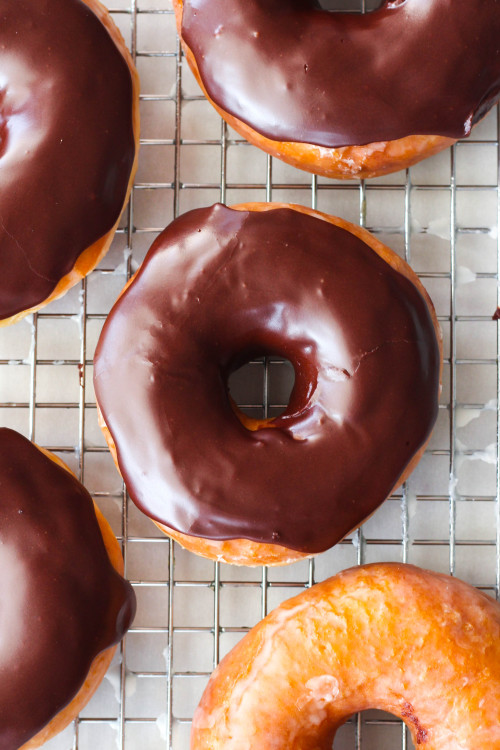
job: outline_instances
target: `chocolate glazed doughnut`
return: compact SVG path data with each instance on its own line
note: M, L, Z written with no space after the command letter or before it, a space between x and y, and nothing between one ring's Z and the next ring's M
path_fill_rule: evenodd
M45 743L72 721L97 689L111 661L115 645L125 634L135 614L135 596L129 583L122 578L123 562L119 546L108 524L94 505L91 497L59 459L10 429L0 428L0 568L2 579L0 592L0 750L31 750Z
M322 11L318 0L174 0L179 32L189 64L209 100L230 125L253 144L297 167L333 178L372 177L405 168L468 135L472 127L498 100L500 89L500 3L496 0L385 0L378 9L366 14Z
M365 231L339 219L300 207L275 204L248 204L230 209L221 205L189 212L172 223L154 243L141 269L115 305L105 325L95 355L94 382L105 433L134 502L183 545L209 557L244 564L280 564L328 549L369 516L405 477L422 453L436 417L440 387L440 333L432 305L414 273L400 258ZM264 353L284 356L295 366L295 383L288 407L281 416L267 422L238 421L227 393L227 375L247 359Z
M0 0L0 326L12 323L63 294L96 266L110 245L121 213L129 194L136 166L139 131L139 90L138 77L125 43L105 8L96 0Z

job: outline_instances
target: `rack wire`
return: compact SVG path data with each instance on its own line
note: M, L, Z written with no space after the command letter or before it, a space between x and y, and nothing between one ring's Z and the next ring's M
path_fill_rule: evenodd
M140 603L137 618L108 677L80 718L47 748L61 750L71 748L178 750L188 747L190 717L213 667L247 630L280 601L350 565L377 560L401 560L452 573L499 598L500 580L500 427L498 415L500 330L490 317L500 302L499 279L499 119L497 110L475 129L473 138L408 171L369 182L340 182L313 177L278 162L251 147L224 124L200 94L182 56L169 0L112 0L111 12L128 43L142 78L141 110L142 128L140 168L130 203L109 255L81 286L28 321L0 331L0 424L11 426L62 456L88 486L122 543L127 575L132 581ZM404 487L355 534L317 558L281 569L241 569L196 558L165 538L130 505L98 428L91 378L93 351L108 309L158 233L180 212L210 203L273 200L302 203L361 223L412 263L436 303L445 343L443 391L437 427L424 459ZM241 406L254 416L271 416L284 407L290 387L290 371L282 361L268 358L251 362L232 384ZM411 739L400 721L378 712L367 712L352 719L338 734L334 750L411 748ZM359 0L357 7L362 12L377 4ZM347 0L342 9L353 9L354 2Z

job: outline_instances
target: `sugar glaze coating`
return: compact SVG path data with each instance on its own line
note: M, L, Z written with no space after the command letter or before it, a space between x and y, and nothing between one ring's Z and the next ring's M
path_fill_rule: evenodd
M409 726L415 746L427 750L500 750L500 604L460 580L409 565L382 563L349 569L285 602L252 629L215 669L193 718L190 750L330 750L336 730L355 712L376 708L395 714Z

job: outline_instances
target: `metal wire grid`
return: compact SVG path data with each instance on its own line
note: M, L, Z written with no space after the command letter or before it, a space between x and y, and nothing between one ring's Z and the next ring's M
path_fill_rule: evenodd
M118 708L102 714L98 700L93 701L62 744L50 743L51 747L96 748L118 747L134 750L146 742L149 750L186 748L191 711L211 670L221 656L252 624L282 599L347 565L377 559L398 559L436 566L465 577L458 559L463 548L482 560L480 577L472 582L498 597L500 584L500 431L497 408L491 410L495 417L494 452L486 454L495 469L491 492L457 492L458 462L485 454L484 447L464 449L458 437L457 418L467 412L485 414L491 406L486 399L462 398L459 392L462 368L472 368L478 381L487 369L488 395L498 399L500 388L498 361L500 333L494 331L494 347L487 355L462 353L461 339L464 325L476 332L496 327L489 314L461 314L458 296L460 265L457 245L463 237L491 238L492 226L464 226L456 216L461 195L495 201L497 230L500 220L498 143L499 135L498 115L495 135L456 146L449 151L449 181L418 182L423 170L406 171L404 179L344 184L308 177L294 170L284 171L278 162L260 155L221 123L218 138L183 138L184 108L205 99L192 89L178 43L155 48L141 42L144 24L170 30L167 36L172 39L173 18L169 0L125 0L110 9L125 34L140 70L164 61L173 63L173 91L141 94L142 109L152 107L159 116L165 103L176 110L168 137L142 137L142 153L159 148L174 152L162 179L139 178L115 245L125 258L124 282L163 223L151 224L140 215L144 196L165 195L167 220L187 208L216 200L288 199L333 211L339 197L356 200L358 222L380 236L389 235L409 262L415 245L414 207L417 193L425 191L447 199L450 228L448 269L436 270L431 263L419 274L427 285L444 284L449 292L449 310L439 312L446 340L444 383L445 393L440 411L447 425L447 443L429 448L428 458L438 460L446 492L413 491L409 482L398 496L386 502L384 514L397 519L398 532L367 534L363 528L331 552L288 569L249 571L198 561L139 521L122 487L119 519L110 504L117 494L104 483L91 489L111 520L123 546L126 569L139 597L139 617L122 649L119 671ZM87 480L87 468L94 458L107 457L106 447L94 437L95 407L89 378L96 333L106 314L96 310L89 284L114 289L117 276L112 252L91 278L82 282L79 297L68 311L54 312L54 305L32 318L29 357L20 357L14 337L3 332L2 354L15 352L0 359L1 373L29 371L26 399L0 397L1 419L39 441L40 421L47 409L49 424L79 414L75 439L57 444L45 439L47 446L75 464L81 479ZM336 748L412 747L406 731L393 718L371 714L355 717L339 736ZM59 326L76 316L79 324L78 352L58 359L40 355L43 326ZM456 179L462 150L476 147L495 150L495 179L469 183ZM183 179L183 160L187 150L217 148L220 181ZM260 378L262 397L242 403L243 407L266 416L284 405L269 400L273 373L283 365L269 358L248 365ZM43 399L39 396L41 373L45 380L63 368L78 369L78 399ZM412 534L415 505L446 507L447 534ZM457 533L457 516L472 501L488 516L491 534L478 538ZM405 218L401 226L370 222L370 205L373 200L387 206L402 198ZM230 179L228 167L231 155L243 153L244 169L255 160L264 159L263 176L254 182ZM152 698L152 711L134 710L134 694L140 681L154 685L144 693ZM496 240L495 266L475 272L475 282L497 285L500 250ZM134 645L142 639L156 643L156 659L136 658ZM196 639L205 657L194 667L185 656ZM144 567L139 558L145 555L152 563L151 571L136 576ZM147 618L153 600L153 609L164 613L156 622ZM210 622L199 618L196 609L207 609ZM252 616L247 615L244 602L253 601ZM448 559L431 558L436 549ZM500 299L495 285L495 306Z

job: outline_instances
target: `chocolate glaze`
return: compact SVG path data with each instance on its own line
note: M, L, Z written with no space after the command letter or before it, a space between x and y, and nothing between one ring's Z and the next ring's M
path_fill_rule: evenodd
M215 539L246 538L315 553L336 543L384 500L412 457L425 442L436 418L440 363L438 346L427 305L415 287L354 235L322 220L286 208L263 212L241 212L218 205L189 212L175 221L158 237L131 286L115 305L103 329L95 357L95 389L101 411L117 447L119 465L133 500L149 516L183 533ZM267 428L252 432L244 428L232 410L227 392L227 375L246 358L265 353L283 356L293 363L296 375L288 409Z
M9 429L0 428L0 567L2 582L0 589L0 750L15 750L40 731L74 696L83 684L94 656L122 638L135 615L135 598L130 584L120 577L109 561L93 509L92 499L84 488L73 476L52 461L21 435Z
M128 66L103 25L81 0L0 0L0 318L6 318L46 300L62 277L70 271L79 255L112 228L121 213L133 162L135 149L132 122L132 81Z
M366 14L323 11L316 0L184 0L182 36L194 55L209 97L223 109L271 140L311 143L329 147L365 144L416 135L439 135L458 138L468 134L471 128L498 100L500 92L500 0L387 0L376 11Z

